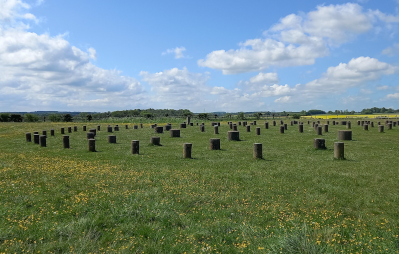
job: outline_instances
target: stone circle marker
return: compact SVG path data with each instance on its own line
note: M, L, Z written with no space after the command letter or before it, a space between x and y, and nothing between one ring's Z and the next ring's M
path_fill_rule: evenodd
M46 138L48 138L44 135L41 135L40 138L40 146L42 147L46 147Z
M261 159L263 158L262 153L262 143L254 143L253 148L253 158L257 159Z
M27 142L31 142L31 133L26 133L25 136L26 136L26 140Z
M160 126L156 126L158 127L155 127L155 133L163 133L164 128Z
M230 131L226 132L228 133L228 140L231 141L238 141L240 140L239 135L239 131Z
M352 140L352 131L348 130L342 130L338 131L338 140Z
M261 128L260 127L256 127L256 135L260 135Z
M139 154L139 140L132 140L132 145L131 150L132 154Z
M67 135L63 135L63 148L68 149L70 148L69 136Z
M183 146L183 158L192 158L191 153L192 155L192 144L190 143L185 143Z
M39 144L40 142L40 136L41 135L37 134L32 135L34 136L34 144Z
M116 143L116 135L108 135L107 139L108 143ZM93 139L92 137L91 139Z
M209 141L209 149L212 150L220 150L220 139L216 138L211 138Z
M214 134L219 134L219 128L218 127L220 126L216 125L214 127Z
M162 145L160 143L160 139L162 138L158 137L151 137L150 139L150 143L154 145L158 146Z
M180 137L180 129L170 129L169 133L170 131L170 137Z
M96 140L94 139L89 139L88 142L88 150L91 152L96 152L95 143Z
M344 143L342 142L335 142L334 145L334 158L337 159L345 159L344 156Z
M325 143L325 139L315 138L313 144L314 148L317 149L326 149Z

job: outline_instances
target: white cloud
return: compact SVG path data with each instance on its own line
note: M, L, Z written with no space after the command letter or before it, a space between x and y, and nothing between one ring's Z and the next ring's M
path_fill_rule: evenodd
M291 14L286 16L264 33L266 39L252 39L239 44L241 48L234 50L220 50L214 51L208 54L205 59L198 60L198 65L220 70L225 74L233 74L246 72L259 71L263 70L271 66L297 66L314 64L316 58L324 57L329 54L329 47L336 47L343 43L353 40L357 35L370 31L377 20L388 23L397 22L399 17L385 14L377 10L373 11L364 11L361 6L355 3L348 3L340 5L317 6L316 10L307 13L302 15Z
M377 90L385 90L389 89L389 86L385 85L386 86L379 86L378 85Z
M174 53L176 59L183 58L185 57L183 53L183 51L187 50L184 48L186 47L175 47L177 48L168 49L164 52L161 54L164 55Z
M398 72L398 67L376 60L378 59L367 57L360 57L349 60L349 63L341 63L335 67L329 67L322 77L306 84L304 89L308 89L322 92L339 93L345 92L348 88L360 86L367 82L377 80L383 75L391 75Z
M189 106L193 108L199 108L208 102L202 100L212 89L206 85L209 75L200 73L191 73L186 68L182 69L174 68L162 72L154 73L150 73L143 71L139 72L143 81L147 82L151 87L151 91L155 93L154 101L161 102L166 106L174 108L179 107L189 108Z
M388 47L382 51L382 54L390 56L393 56L399 54L399 43L395 43L393 46L389 47Z
M7 26L0 25L0 107L9 110L58 109L67 107L78 110L96 110L124 107L131 107L141 105L145 92L140 83L134 78L122 76L120 71L102 69L90 63L90 58L96 59L96 52L92 47L85 52L78 48L70 45L61 35L53 37L47 34L38 34L26 31L26 26L15 25L11 27L12 19L21 18L21 8L26 9L30 7L20 1L0 1L1 20L10 19L5 21ZM22 16L27 17L26 13Z
M285 103L290 102L291 97L289 96L284 96L282 97L281 97L275 100L274 102L279 103Z
M399 93L395 93L393 94L389 94L385 97L388 99L399 99Z
M260 72L259 74L255 76L250 78L250 82L253 83L263 83L270 84L277 83L279 82L278 75L277 73L264 73Z

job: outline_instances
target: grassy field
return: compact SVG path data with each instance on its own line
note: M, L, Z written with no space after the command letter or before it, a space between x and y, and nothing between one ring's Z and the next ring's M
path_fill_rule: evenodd
M289 126L285 134L279 134L279 125L265 129L262 121L255 127L261 127L261 135L256 137L254 128L248 133L239 125L241 142L227 141L228 124L222 121L218 136L213 133L213 129L207 121L204 134L196 126L181 130L181 138L170 138L168 133L155 135L147 123L143 129L133 130L133 124L114 133L117 137L117 144L107 144L106 124L102 123L96 138L97 153L88 152L86 134L82 129L83 123L0 123L0 253L235 253L399 253L399 126L379 134L376 126L365 131L352 120L353 141L345 141L345 160L333 160L333 145L337 140L337 131L347 129L341 125L330 125L329 132L320 136L326 140L327 150L314 150L313 139L321 137L305 122L304 133L299 133L297 125ZM48 130L47 148L25 141L25 132ZM69 133L71 149L63 149L60 128L78 125L78 132ZM182 159L183 143L193 143L192 159ZM263 159L253 159L253 143L263 143ZM221 150L209 151L209 138L221 138ZM140 155L131 155L131 140L140 140ZM160 136L162 146L149 145L151 136ZM49 133L52 128L56 129L54 138ZM97 123L90 123L87 127L95 127Z

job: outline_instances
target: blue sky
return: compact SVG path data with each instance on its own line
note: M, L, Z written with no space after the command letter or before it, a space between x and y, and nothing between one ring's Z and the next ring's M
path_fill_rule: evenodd
M313 109L334 110L358 110L371 107L386 107L399 108L399 0L337 1L203 1L98 1L0 0L0 111L24 111L47 110L74 111L108 111L139 108L187 108L194 112L228 111L297 111Z

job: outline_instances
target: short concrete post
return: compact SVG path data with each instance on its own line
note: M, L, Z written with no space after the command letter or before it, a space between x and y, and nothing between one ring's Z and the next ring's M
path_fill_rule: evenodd
M165 125L165 131L169 131L172 127L171 125Z
M200 125L200 130L201 132L205 132L205 126L204 125Z
M101 126L99 124L97 127L98 132L99 131L101 130Z
M283 125L285 123L281 120L280 119L280 124Z
M139 154L139 140L132 140L132 144L131 149L132 154Z
M72 127L68 127L68 129L67 127L68 133L72 133Z
M374 122L371 122L371 127L374 127Z
M260 135L261 128L260 127L256 127L256 135Z
M344 154L344 143L342 142L335 142L334 145L334 158L337 159L345 159Z
M387 129L390 130L392 130L392 123L388 123L387 125Z
M324 132L328 132L329 130L329 126L330 125L326 124L322 126L324 126Z
M186 128L186 124L184 123L180 123L180 128Z
M377 124L377 125L381 125L381 124L380 120Z
M383 131L384 133L384 125L378 125L378 132L382 133Z
M40 136L41 135L37 134L32 135L34 136L34 144L40 144Z
M94 139L89 139L88 142L88 150L91 152L96 152L95 143L96 140Z
M163 133L164 128L160 126L156 126L158 127L155 127L155 133Z
M107 139L108 143L116 143L116 135L108 135ZM92 137L91 139L93 139Z
M317 131L317 135L322 135L322 126L318 126Z
M237 141L241 140L239 138L239 131L228 131L228 141Z
M112 133L112 127L110 126L107 127L107 132Z
M287 124L285 123L284 125L284 129L287 130Z
M191 153L192 155L192 144L190 143L184 143L183 148L183 158L192 158Z
M294 122L292 121L290 121L290 125L293 126L294 124Z
M192 126L194 125L192 121L189 125Z
M253 125L257 125L257 121L253 121Z
M269 123L267 122L265 122L265 129L269 129Z
M180 137L180 129L170 129L170 137Z
M94 133L94 136L96 136L96 129L94 127L93 129L89 129L89 133L90 132Z
M281 125L280 128L280 133L283 134L284 134L284 131L285 129L283 125Z
M362 127L365 123L365 121L361 121L361 125Z
M216 125L214 127L214 134L219 134L219 127L220 126Z
M251 125L247 125L246 127L246 131L249 132L251 131Z
M47 130L43 130L42 132L42 136L43 135L47 137Z
M86 131L87 130L87 126L85 125L83 126L82 127L83 131Z
M133 128L134 129L138 129L138 125L134 125Z
M352 122L348 121L346 127L348 128L346 129L351 129L351 123Z
M189 126L191 123L191 118L192 117L188 116L186 121Z
M26 133L26 140L27 142L31 142L31 133Z
M61 129L61 134L65 134L65 128L63 126Z
M276 126L276 121L273 120L273 126Z
M53 129L50 130L50 135L53 136L55 135L55 130Z
M342 130L338 131L338 140L352 140L352 131L348 130Z
M318 126L317 122L314 126L314 130L317 132L319 124Z
M363 126L363 130L368 131L369 127L368 129L368 124L364 124Z
M114 128L114 131L119 131L119 126L117 124Z
M240 127L242 125L241 121L239 121L238 124Z
M313 145L315 149L326 149L325 143L325 139L315 138L317 139L314 139Z
M40 138L40 146L42 147L46 147L46 140L47 136L43 135L41 135Z
M358 127L359 125L360 127L361 122L359 119L357 122Z
M312 127L315 127L316 123L314 122L312 122Z
M307 122L308 126L310 123L309 119Z
M75 132L79 131L77 130L77 126L74 126L73 129L74 133Z
M128 129L128 125L125 125L125 129Z
M330 121L325 122L329 125L330 123Z
M230 127L228 128L233 129L233 125L230 121L229 126Z
M254 143L253 150L253 158L257 159L261 159L263 158L262 153L262 143Z
M160 137L151 137L150 139L150 143L154 145L158 146L162 145L160 143Z
M303 124L299 124L298 127L300 133L303 133Z
M209 149L212 150L220 150L220 139L215 138L211 138L209 141Z
M70 148L69 136L67 135L63 135L63 148L68 149Z
M140 122L140 127L143 128L143 124L141 123Z
M94 139L95 137L94 133L92 132L87 132L86 136L87 134L87 139Z

